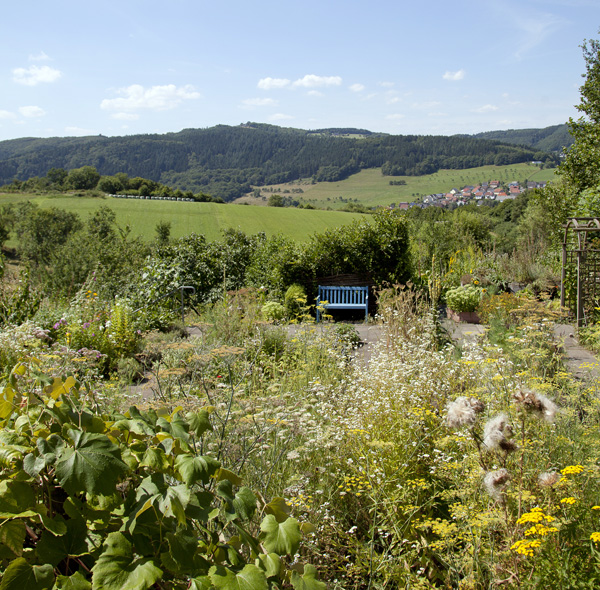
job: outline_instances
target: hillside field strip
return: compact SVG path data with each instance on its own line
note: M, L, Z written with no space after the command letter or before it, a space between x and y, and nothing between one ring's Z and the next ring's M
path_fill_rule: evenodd
M231 204L197 203L134 199L125 199L60 195L7 194L0 192L0 206L6 203L16 203L28 200L46 208L54 207L78 214L83 220L104 205L113 210L121 227L130 226L132 234L151 241L155 236L157 223L161 222L171 222L171 237L177 238L194 232L205 236L208 241L221 239L221 231L226 228L240 229L249 235L264 232L269 236L282 234L298 242L307 241L313 234L351 223L360 218L370 219L369 215L332 211L289 208L255 207Z
M427 194L448 192L455 187L458 191L467 185L474 185L495 180L505 183L518 181L522 183L526 180L541 182L553 180L555 169L541 169L531 164L525 163L503 166L486 166L461 170L442 170L433 174L422 176L383 176L380 169L369 169L363 170L343 181L312 183L310 179L302 180L260 188L265 199L248 196L242 198L243 202L259 205L267 203L269 194L279 194L296 199L301 203L309 203L317 207L329 207L340 210L347 202L357 202L367 207L380 206L388 206L393 203L412 202ZM406 185L390 185L390 181L405 181ZM302 189L303 193L295 193L293 189Z

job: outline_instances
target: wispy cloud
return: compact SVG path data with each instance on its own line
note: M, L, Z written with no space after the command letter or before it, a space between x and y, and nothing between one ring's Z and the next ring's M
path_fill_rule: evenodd
M95 135L96 133L92 130L79 127L75 126L67 126L64 131L67 136L80 136Z
M268 77L259 80L258 84L258 88L265 90L279 89L284 88L290 85L291 83L290 79L280 78L274 78Z
M361 92L365 90L365 86L364 85L359 83L354 83L356 84L352 84L349 88L352 92Z
M9 111L4 110L0 110L0 120L10 120L16 118L15 114Z
M296 80L293 84L293 86L298 87L302 87L311 88L329 86L338 86L342 84L342 78L338 76L320 76L312 74L309 74L300 79Z
M13 80L18 83L29 86L34 86L41 83L51 83L57 81L63 74L57 69L47 66L39 66L33 65L28 68L19 68L13 69Z
M43 109L37 106L23 106L18 109L21 115L27 118L36 118L44 116L47 112Z
M31 55L29 55L29 61L48 61L51 59L45 52L41 51L39 54Z
M116 111L120 113L124 113L141 110L162 111L174 109L180 105L183 101L200 99L202 95L189 85L178 87L172 84L168 85L158 85L147 88L136 84L118 90L117 93L121 95L119 98L103 99L100 105L101 109L111 111Z
M443 76L444 81L445 80L452 81L459 81L463 79L464 79L466 73L464 69L460 69L460 70L454 72L450 71L446 71Z
M471 112L482 113L487 113L496 111L500 108L498 106L490 104L487 104L472 110L474 111Z

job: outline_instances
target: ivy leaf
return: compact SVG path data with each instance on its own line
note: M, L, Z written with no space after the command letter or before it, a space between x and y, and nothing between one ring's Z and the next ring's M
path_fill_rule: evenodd
M23 547L26 535L26 530L24 522L20 520L11 520L3 523L0 527L0 542L9 548L15 556L21 556L23 552Z
M5 571L0 584L0 590L49 590L52 586L54 582L54 575L52 566L48 564L40 566L32 566L23 558L17 558L9 564Z
M147 590L162 577L162 571L153 562L150 558L133 559L132 545L121 532L114 532L109 534L104 544L104 550L93 567L92 590Z
M209 482L210 477L215 474L220 465L218 461L208 456L199 456L197 457L185 454L177 456L175 463L175 467L179 472L183 481L189 486L199 481L205 484Z
M57 478L63 488L70 494L85 492L96 494L111 495L119 478L128 471L128 467L120 458L120 452L118 447L112 443L106 435L72 430L68 434L74 444L73 448L68 446L61 449L55 468Z
M226 590L267 590L269 588L265 573L259 568L252 564L247 564L240 572L236 573L221 566L211 568L209 572L209 576L215 588Z
M292 573L290 582L295 590L326 590L326 584L316 579L317 570L314 566L307 564L304 567L304 572L302 576L296 571L293 571Z
M84 576L79 572L77 572L71 576L67 576L59 575L56 579L53 590L91 590L92 586L90 582L86 580Z
M261 524L261 531L260 538L264 545L267 551L282 555L287 554L291 556L297 552L301 537L300 528L297 520L293 518L289 518L282 523L278 522L274 515L270 514L265 517Z

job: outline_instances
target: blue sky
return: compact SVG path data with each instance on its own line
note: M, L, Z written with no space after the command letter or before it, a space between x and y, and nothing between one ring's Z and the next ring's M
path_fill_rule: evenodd
M542 127L565 122L575 111L585 67L580 46L585 38L599 38L600 4L597 0L343 0L244 0L165 0L43 1L5 2L0 50L0 138L161 133L252 121L299 128L354 127L396 134L454 134L513 128Z

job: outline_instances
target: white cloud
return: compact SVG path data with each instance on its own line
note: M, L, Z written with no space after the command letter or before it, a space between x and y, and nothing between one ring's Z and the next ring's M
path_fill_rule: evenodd
M246 99L242 101L242 104L247 107L277 106L279 102L271 98L252 98L250 99Z
M19 108L19 113L23 116L27 118L31 118L42 117L47 113L43 109L37 106L24 106Z
M264 90L279 89L284 88L290 85L291 81L288 79L267 77L259 80L257 87Z
M497 111L499 107L496 106L491 104L487 104L475 109L473 109L473 112L481 113L485 113Z
M155 86L148 88L135 84L117 91L123 96L118 98L102 100L100 107L104 110L113 110L121 113L135 111L141 109L146 109L154 111L160 111L169 110L177 107L185 100L192 100L200 98L201 94L197 92L189 85L178 87L172 84L160 86Z
M6 120L13 119L17 116L15 114L9 111L4 110L0 110L0 120Z
M30 55L28 59L30 60L28 61L49 61L51 58L43 51L42 50L39 54L35 55Z
M338 86L342 84L342 78L338 76L319 76L312 74L306 75L302 78L297 80L293 83L293 86L298 87L303 87L310 88L328 86Z
M457 71L456 72L446 71L443 76L444 81L445 80L454 81L459 81L465 78L465 70L461 69Z
M352 92L360 92L366 89L364 85L359 83L354 83L356 84L352 84L349 88Z
M59 70L46 66L38 66L34 65L27 68L17 68L13 70L13 80L18 83L29 86L34 86L40 83L50 83L54 82L60 78L62 74Z
M386 88L390 88L395 86L395 82L383 81L379 83L379 86Z
M111 115L111 118L117 120L131 121L140 119L138 114L131 113L119 112Z
M289 115L281 113L277 113L272 115L268 118L272 121L277 121L294 119L293 115Z
M405 115L401 114L391 114L386 116L386 119L391 120L397 120L404 119L405 117Z

